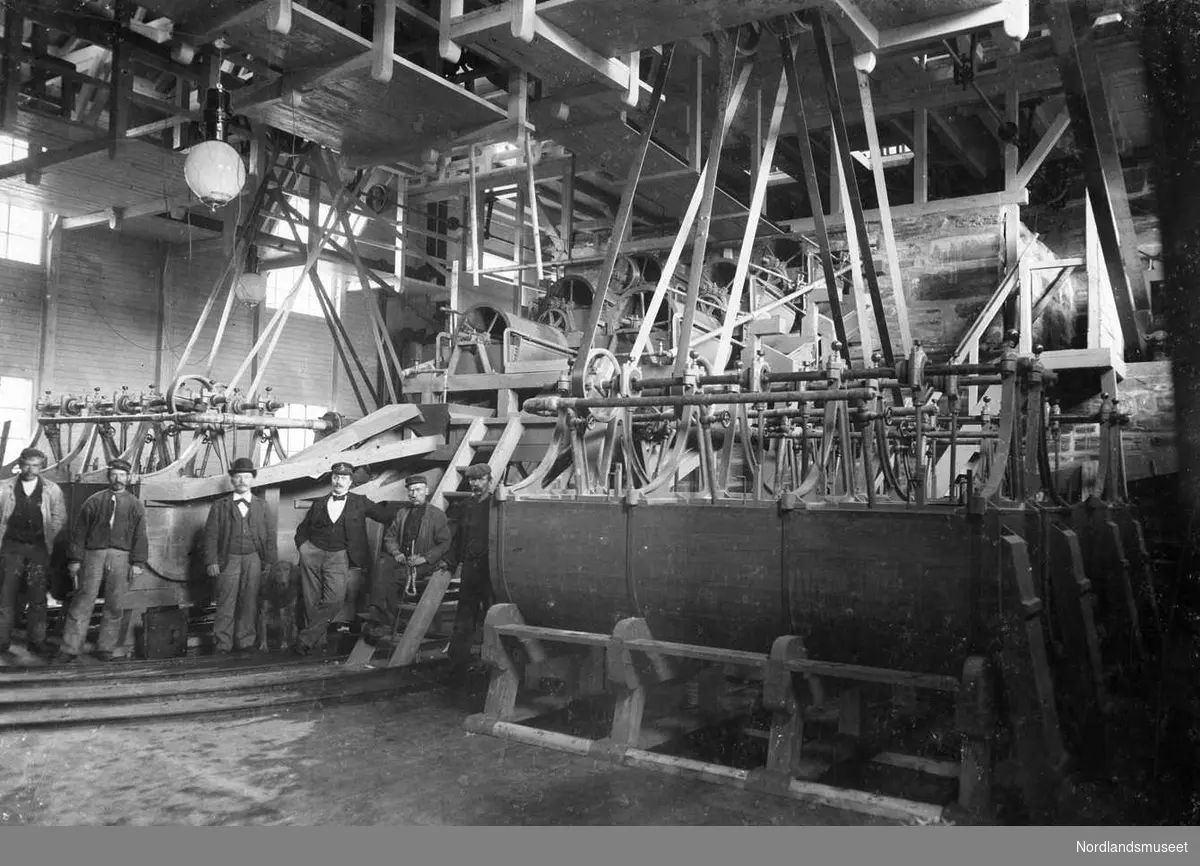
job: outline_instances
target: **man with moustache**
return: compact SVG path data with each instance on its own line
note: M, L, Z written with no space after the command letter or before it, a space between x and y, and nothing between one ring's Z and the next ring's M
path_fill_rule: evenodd
M132 579L142 573L148 556L144 506L127 488L130 477L131 465L123 459L115 459L108 464L109 489L94 494L85 501L71 533L68 572L80 582L69 607L61 646L54 662L67 663L75 660L81 650L96 599L103 584L105 603L95 655L100 661L110 661L119 635L122 610L122 598Z
M381 523L387 522L389 514L387 503L374 503L366 497L349 491L353 468L348 462L336 462L331 468L331 493L313 502L308 512L296 531L295 538L301 572L301 585L306 615L306 626L299 634L293 649L297 654L306 655L325 644L330 623L344 605L349 568L369 569L371 556L365 521L369 518Z
M411 572L415 579L422 579L445 567L444 557L448 554L452 539L444 511L427 503L429 492L426 477L415 474L405 479L409 505L400 509L384 534L383 547L396 564L390 569L381 568L371 585L370 617L375 621L368 628L368 634L376 638L383 632L390 633Z
M233 494L224 496L211 507L205 526L204 560L207 575L216 581L216 607L213 630L216 654L253 650L257 636L257 609L261 577L277 560L276 524L262 500L253 496L251 490L257 470L249 458L242 457L235 460L229 470Z
M10 483L0 484L0 654L9 652L13 627L19 614L17 599L23 580L28 608L26 624L26 645L34 654L43 652L46 633L47 572L54 543L66 522L66 508L62 491L54 482L39 476L46 463L46 455L37 449L27 448L18 456L19 476Z

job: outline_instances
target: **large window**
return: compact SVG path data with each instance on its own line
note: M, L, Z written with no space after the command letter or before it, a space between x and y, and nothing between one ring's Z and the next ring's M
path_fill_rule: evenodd
M8 437L0 457L0 465L10 462L32 441L34 431L33 420L33 381L24 378L0 376L0 437L3 436L4 424L8 424Z
M279 429L280 442L286 454L290 458L312 445L315 439L315 431L308 429ZM313 420L321 418L328 410L323 406L313 406L301 404L287 404L274 415L278 418ZM277 456L273 451L270 458L264 465L270 465L280 462Z
M0 257L32 264L41 264L44 239L44 214L39 210L26 208L5 202L0 204ZM26 158L29 152L28 145L24 142L7 135L0 135L0 165Z
M331 262L318 262L316 268L318 278L333 304L335 312L341 314L343 297L347 291L356 291L359 287L357 277L350 275ZM275 309L280 308L294 287L303 270L302 265L289 268L279 268L268 271L267 277L265 303L268 308ZM306 276L292 307L294 313L319 317L323 316L323 310L311 280Z

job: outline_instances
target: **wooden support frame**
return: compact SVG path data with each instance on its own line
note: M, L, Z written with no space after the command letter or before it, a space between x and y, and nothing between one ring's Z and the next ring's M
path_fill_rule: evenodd
M599 276L591 310L584 328L578 356L572 368L571 391L574 396L583 396L588 355L594 344L620 248L632 215L634 200L660 111L663 94L674 56L675 47L673 43L664 46L663 54L653 87L650 111L641 134L638 151L631 164L622 193L620 204Z
M1087 20L1086 10L1064 0L1053 0L1048 7L1051 33L1057 55L1074 136L1083 160L1086 184L1096 219L1096 225L1127 351L1137 359L1145 352L1145 338L1138 313L1147 307L1140 260L1111 117L1094 45L1082 36Z
M1014 186L1020 188L1026 188L1043 164L1048 156L1055 148L1070 124L1070 114L1065 105L1055 117L1017 172L1015 178Z
M907 355L912 343L907 302L904 290L890 208L889 197L882 162L882 154L875 117L870 77L867 70L856 68L859 92L871 161L887 269L889 278L893 308L896 317L898 348L901 353Z
M860 251L871 262L870 266L862 268L870 295L884 362L890 366L895 364L895 355L887 322L878 280L871 254L871 248L858 187L841 98L836 78L833 52L825 14L821 9L813 18L813 34L828 102L833 119L834 139L851 211L850 217ZM865 322L859 321L860 337L866 334Z
M797 95L797 118L799 126L798 144L804 170L806 190L813 215L812 222L817 235L828 300L837 338L841 346L841 354L846 362L850 363L850 349L832 255L828 231L809 131L803 95L799 85L799 76L797 68L797 41L785 35L780 35L780 50L791 91ZM831 186L830 199L837 200L836 187Z

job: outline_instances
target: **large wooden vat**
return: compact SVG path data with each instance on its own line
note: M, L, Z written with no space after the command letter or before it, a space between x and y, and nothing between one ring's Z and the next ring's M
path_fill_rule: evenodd
M998 581L1000 520L974 518L957 509L872 509L850 506L781 511L774 503L721 505L677 503L622 505L611 501L515 500L498 502L493 523L493 580L498 600L514 603L530 625L606 633L623 617L642 616L657 639L766 653L777 636L804 635L810 655L826 660L957 676L969 651L987 648L989 625L1007 601Z

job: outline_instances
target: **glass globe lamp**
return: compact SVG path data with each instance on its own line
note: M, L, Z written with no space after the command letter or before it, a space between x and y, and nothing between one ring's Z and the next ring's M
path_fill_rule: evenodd
M215 139L199 143L189 150L184 167L185 180L192 191L202 203L214 210L228 203L240 193L246 181L246 170L240 155L234 147L224 141Z

